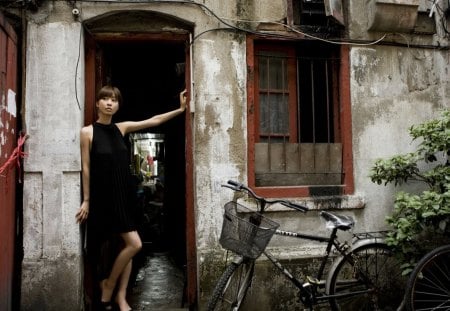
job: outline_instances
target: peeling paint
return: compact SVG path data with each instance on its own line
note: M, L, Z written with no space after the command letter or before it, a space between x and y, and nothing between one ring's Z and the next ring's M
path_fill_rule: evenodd
M14 117L16 117L16 94L13 90L9 89L8 90L8 97L7 104L8 102L7 111Z
M217 77L221 71L222 67L218 57L215 52L216 47L214 40L205 40L201 40L201 51L200 51L202 66L200 67L205 68L204 73L203 84L204 82L204 88L208 93L217 94L221 93L222 91L223 84L218 81Z
M236 81L239 86L239 88L242 92L245 88L245 83L246 81L245 77L246 71L246 67L241 65L246 63L245 57L245 53L243 51L243 45L240 44L236 42L232 42L231 51L231 59L233 60L233 64L236 71Z

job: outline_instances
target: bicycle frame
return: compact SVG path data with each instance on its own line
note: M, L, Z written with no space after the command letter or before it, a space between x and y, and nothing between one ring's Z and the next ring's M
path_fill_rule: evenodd
M283 236L287 237L320 242L323 243L327 243L325 254L322 258L318 273L317 272L316 278L319 282L319 284L311 284L315 287L323 287L325 286L325 282L319 280L323 280L323 276L326 264L330 256L333 247L343 255L345 255L345 247L342 247L337 239L337 228L334 228L329 236L324 236L312 235L298 232L279 230L279 229L275 231L275 235ZM317 292L315 288L311 294L305 287L305 284L310 284L305 282L298 279L287 269L266 249L263 253L272 263L275 266L300 290L302 297L313 294L313 300L326 300L331 297L325 295L318 297L316 296ZM315 303L312 301L303 301L308 304Z
M337 240L337 233L340 229L334 228L329 236L324 236L312 235L298 232L279 230L279 229L275 231L275 235L283 236L293 238L315 241L323 243L327 243L325 254L321 259L321 264L316 276L317 283L312 284L307 281L302 281L297 278L286 268L266 249L263 253L271 262L275 266L300 290L302 302L308 306L333 298L341 298L359 295L367 292L370 290L334 295L318 295L317 290L319 288L324 288L326 284L323 278L326 265L334 247L340 254L346 258L346 260L353 264L353 259L348 256L346 251L350 248L346 243L342 244ZM312 286L312 291L308 290Z

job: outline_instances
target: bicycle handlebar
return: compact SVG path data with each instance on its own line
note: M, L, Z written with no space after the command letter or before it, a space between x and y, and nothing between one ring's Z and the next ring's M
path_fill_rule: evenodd
M221 186L229 188L235 191L244 191L251 195L251 196L259 202L263 213L265 205L267 204L271 205L272 204L279 203L287 207L304 213L310 209L306 207L290 201L281 199L270 200L263 197L259 196L250 188L241 183L232 180L228 180L227 184Z

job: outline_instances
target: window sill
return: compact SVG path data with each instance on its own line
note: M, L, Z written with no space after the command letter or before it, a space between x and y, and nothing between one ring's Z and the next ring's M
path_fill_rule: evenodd
M306 198L310 197L312 198L335 197L342 197L347 196L353 194L353 189L352 185L329 185L293 186L265 186L267 187L256 186L249 182L250 186L258 195L265 197L279 198L281 197L300 198L298 197Z
M289 200L293 202L307 207L311 210L330 210L328 209L338 210L361 209L365 207L365 203L364 199L360 196L356 195L334 195L332 196L323 196L296 198L289 198ZM266 211L268 212L293 211L293 210L284 206L280 204L274 204L269 207ZM255 206L255 203L246 198L242 198L237 201L246 206Z

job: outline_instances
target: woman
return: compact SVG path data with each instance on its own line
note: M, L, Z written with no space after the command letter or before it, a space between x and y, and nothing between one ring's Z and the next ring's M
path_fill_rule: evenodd
M88 228L88 253L90 244L92 248L98 250L115 237L120 237L123 246L113 261L111 270L99 276L101 293L101 305L104 310L112 310L112 299L113 291L117 288L115 300L121 311L131 309L126 300L126 291L132 267L132 259L142 247L142 243L137 231L135 212L133 205L133 198L135 194L129 164L129 153L123 137L128 133L157 126L183 113L186 108L186 89L179 94L180 105L178 109L154 116L142 121L129 121L112 124L112 117L118 111L121 100L121 93L117 88L110 86L105 86L98 93L96 103L98 118L94 124L82 128L80 135L82 170L83 201L76 215L77 222L81 223L87 220Z

